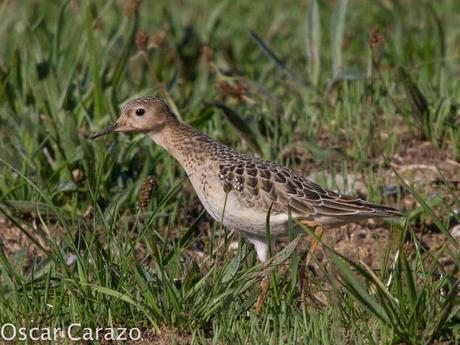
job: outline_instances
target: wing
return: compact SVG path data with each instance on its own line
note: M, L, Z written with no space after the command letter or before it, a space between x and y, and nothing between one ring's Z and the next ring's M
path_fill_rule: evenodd
M331 191L275 163L252 157L235 154L219 165L219 176L225 185L234 192L238 199L245 207L261 209L268 212L271 205L273 214L280 213L287 213L290 208L292 214L296 217L306 219L314 219L318 217L337 217L343 219L355 219L384 216L399 216L398 210L381 205L370 203L364 200L341 194Z

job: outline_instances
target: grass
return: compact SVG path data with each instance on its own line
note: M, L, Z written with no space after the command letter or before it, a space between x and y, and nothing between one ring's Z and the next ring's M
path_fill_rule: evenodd
M89 143L87 134L114 121L123 102L140 94L162 95L185 121L231 146L283 163L307 175L311 170L331 172L317 175L318 181L332 188L339 187L338 177L361 176L371 200L382 201L381 191L392 172L387 163L409 147L424 149L423 143L430 143L441 161L460 162L458 100L460 95L457 26L458 2L444 1L435 8L427 1L310 1L304 4L233 1L184 3L163 1L143 2L85 1L1 2L0 97L0 213L16 227L18 236L27 237L38 254L34 257L23 250L9 256L8 248L0 247L0 324L63 327L77 321L90 328L113 326L139 327L152 343L167 335L170 342L248 344L370 344L426 344L460 342L459 247L447 224L453 211L459 209L458 170L449 177L442 176L433 196L433 184L410 175L393 178L409 192L407 219L398 223L385 223L392 244L381 248L382 264L376 271L363 261L352 260L324 242L331 265L318 264L319 275L310 274L310 296L322 295L321 303L300 303L296 267L302 264L292 242L267 265L257 265L254 250L236 234L207 219L185 179L185 175L171 157L145 137L119 135ZM257 285L264 274L272 274L272 287L260 316L255 315L254 304L259 291ZM426 252L423 241L429 223L443 238L440 248ZM156 177L147 208L139 208L139 191L146 176ZM278 262L290 257L290 269L285 276ZM233 240L239 243L236 253L225 249ZM397 206L405 207L403 195L397 195ZM407 154L399 166L414 158ZM445 271L445 258L451 261L450 269ZM198 258L190 254L198 251L204 255ZM346 181L349 190L356 181ZM149 36L146 44L141 31Z

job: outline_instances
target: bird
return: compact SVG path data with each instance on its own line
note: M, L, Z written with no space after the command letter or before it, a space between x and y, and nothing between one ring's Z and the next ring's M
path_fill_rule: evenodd
M269 241L266 237L267 216L269 212L270 239L274 239L287 234L290 219L294 219L301 224L314 229L317 237L321 237L324 230L371 218L394 217L403 215L397 209L367 201L360 198L332 191L308 179L277 163L252 155L241 153L179 120L169 107L161 98L154 96L145 96L128 101L123 107L117 121L108 127L90 136L91 140L114 132L135 133L143 133L151 137L154 142L172 155L184 169L198 197L206 210L213 219L230 229L240 232L254 247L259 261L266 262L268 255ZM268 289L268 283L265 279L261 285L262 292L256 304L259 311ZM311 241L309 256L315 251L318 242L316 238ZM305 233L300 229L295 229L298 234Z

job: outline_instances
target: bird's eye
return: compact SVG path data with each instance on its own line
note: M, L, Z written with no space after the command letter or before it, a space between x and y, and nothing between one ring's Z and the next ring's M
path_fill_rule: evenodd
M135 113L137 116L141 116L145 114L145 109L141 108L137 108L139 109L136 109Z

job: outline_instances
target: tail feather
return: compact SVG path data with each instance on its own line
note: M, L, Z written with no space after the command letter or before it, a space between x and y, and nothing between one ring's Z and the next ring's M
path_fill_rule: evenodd
M360 199L355 199L353 200L348 200L347 205L348 207L346 211L343 209L340 210L338 205L336 205L337 208L322 207L317 209L318 212L312 217L304 218L307 220L313 220L322 224L327 228L334 228L353 222L359 222L368 219L373 218L396 217L403 217L404 215L398 209L378 204L373 203ZM349 209L354 207L356 209L350 213Z
M341 195L337 198L333 199L323 199L320 204L314 207L318 215L329 216L334 216L360 218L384 217L403 216L400 211L394 208L366 201L358 198L354 198L343 195Z
M374 212L370 212L373 214L372 217L403 217L404 215L401 211L395 208L379 204L373 203L363 200L357 200L358 204L372 209L376 211Z

